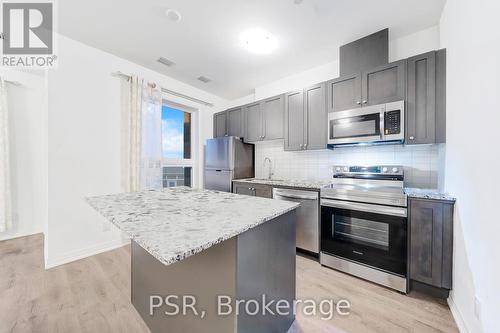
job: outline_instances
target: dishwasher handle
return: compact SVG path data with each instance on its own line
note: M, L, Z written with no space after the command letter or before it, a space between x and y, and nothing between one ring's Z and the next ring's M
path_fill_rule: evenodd
M280 197L292 199L309 200L319 200L318 194L315 191L314 194L298 194L291 191L281 190L274 189L273 193L275 197Z

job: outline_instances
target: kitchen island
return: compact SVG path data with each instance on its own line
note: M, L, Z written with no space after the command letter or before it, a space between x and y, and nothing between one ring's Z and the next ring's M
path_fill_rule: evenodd
M237 195L229 193L181 187L159 191L149 191L101 196L86 199L89 204L132 239L131 296L132 303L153 333L160 332L286 332L294 320L293 308L287 313L277 314L276 301L283 300L292 306L295 296L295 210L299 205L292 202ZM271 312L262 311L263 299L266 304L272 301ZM171 304L177 305L179 314ZM260 307L256 314L256 306Z

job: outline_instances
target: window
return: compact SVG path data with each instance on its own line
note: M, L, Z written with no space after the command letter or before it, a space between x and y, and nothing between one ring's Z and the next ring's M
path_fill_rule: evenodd
M162 110L162 149L163 161L162 170L163 187L189 186L193 186L193 143L192 123L194 114L187 109L180 106L164 103Z

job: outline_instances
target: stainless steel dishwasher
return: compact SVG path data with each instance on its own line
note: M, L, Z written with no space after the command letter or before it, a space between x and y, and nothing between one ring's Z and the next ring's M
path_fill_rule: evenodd
M293 189L277 188L273 188L273 198L275 199L298 202L301 204L297 211L296 243L296 247L316 254L319 254L319 193L314 191L297 190Z

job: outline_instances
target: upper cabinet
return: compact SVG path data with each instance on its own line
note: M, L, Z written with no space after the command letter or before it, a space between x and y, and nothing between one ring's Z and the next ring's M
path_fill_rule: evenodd
M263 121L263 140L269 140L282 139L284 136L283 126L284 118L284 99L283 95L279 95L265 100L261 102L262 113Z
M213 123L214 123L213 128L213 134L214 138L219 137L223 137L228 135L227 126L227 111L223 111L218 113L214 114Z
M244 107L245 123L246 129L245 142L253 142L267 140L283 139L284 98L282 94L278 96L274 97L250 104Z
M245 136L244 129L244 116L243 112L242 107L239 107L231 109L214 114L213 123L214 123L213 132L214 139L216 137L232 136L243 137Z
M444 50L434 51L412 57L407 60L407 78L406 128L406 144L421 144L440 143L445 142L445 83L446 51Z
M327 83L328 107L328 112L333 112L357 108L361 106L362 97L361 92L361 73L358 73L331 80Z
M248 105L244 107L245 122L246 126L246 130L245 141L248 142L254 142L259 141L263 139L263 124L261 108L260 102L256 102Z
M323 83L304 89L304 109L306 120L306 136L305 149L325 149L327 144L327 123L326 90L326 83Z
M322 149L326 148L327 134L327 118L326 95L326 84L322 83L299 91L291 92L285 95L285 141L284 139L285 150L291 150Z
M352 109L370 105L374 105L398 101L405 99L405 87L406 61L404 60L380 66L370 70L359 73L349 75L332 80L327 83L328 107L328 112L334 112Z
M361 104L364 106L381 104L404 100L405 98L405 86L406 60L402 60L385 65L379 66L371 70L362 73L362 97Z
M285 95L285 117L284 124L285 128L284 149L287 150L302 150L304 143L304 132L305 128L304 123L304 95L302 90L291 92Z
M227 110L227 132L229 136L245 137L244 136L244 117L242 109L242 107L238 107L231 109Z

